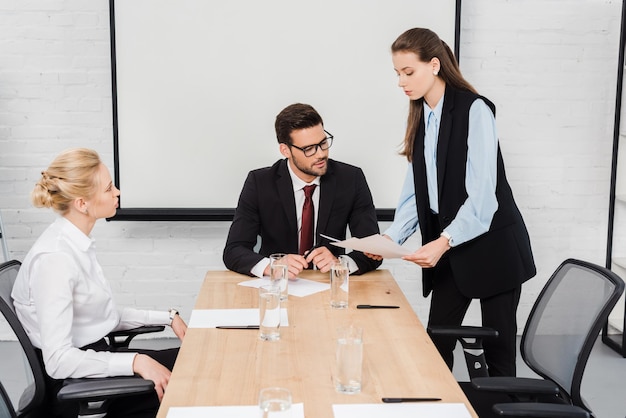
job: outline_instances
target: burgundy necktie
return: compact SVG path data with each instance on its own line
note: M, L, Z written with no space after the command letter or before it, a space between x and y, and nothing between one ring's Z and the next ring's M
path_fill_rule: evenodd
M302 212L302 220L300 240L300 254L302 254L313 247L314 215L314 208L312 199L312 195L316 186L315 184L303 187L303 189L305 196Z

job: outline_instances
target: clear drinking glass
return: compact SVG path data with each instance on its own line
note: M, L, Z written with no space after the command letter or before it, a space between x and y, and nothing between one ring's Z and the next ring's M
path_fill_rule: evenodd
M362 328L350 325L345 327L338 328L337 332L336 347L336 358L335 387L338 393L353 394L361 392L362 378L363 347Z
M349 270L348 263L340 257L338 262L332 265L330 271L330 280L331 292L330 303L332 308L344 309L348 308L349 284Z
M292 398L289 390L284 388L272 387L261 389L259 396L259 406L261 414L260 413L261 418L289 418L292 416L291 411Z
M277 286L271 285L266 286L261 286L259 290L259 335L260 339L268 341L275 341L280 339L280 319L281 313L280 294L280 290Z
M280 297L281 301L287 300L288 296L288 272L287 255L282 253L277 253L269 255L270 263L270 280L278 286L280 287L281 293Z

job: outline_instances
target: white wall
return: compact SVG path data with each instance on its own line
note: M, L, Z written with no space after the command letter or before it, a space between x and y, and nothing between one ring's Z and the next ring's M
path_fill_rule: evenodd
M509 179L530 232L539 276L525 285L518 317L522 326L534 299L549 275L564 258L578 257L604 265L615 88L621 2L606 0L471 0L463 3L461 43L461 67L466 77L498 106L498 126ZM0 0L0 207L11 257L22 260L29 247L55 215L30 205L29 194L40 173L58 152L73 145L95 148L112 168L111 88L107 0L40 0L18 1ZM99 222L94 230L101 262L111 282L119 303L149 308L180 307L184 317L188 317L206 269L223 269L221 254L228 227L228 222ZM406 263L385 261L383 268L390 268L423 321L427 320L428 302L421 297L420 269ZM468 322L477 323L477 312L473 308ZM416 235L406 245L416 247L420 239Z

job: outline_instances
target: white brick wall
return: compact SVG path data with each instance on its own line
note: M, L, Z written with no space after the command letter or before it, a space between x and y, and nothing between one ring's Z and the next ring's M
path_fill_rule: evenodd
M621 2L605 0L475 0L463 2L461 54L461 67L467 79L498 106L498 125L508 176L530 231L539 275L525 286L519 313L520 325L524 323L531 304L550 273L566 257L577 257L604 264L607 220L611 146ZM70 146L94 147L112 168L111 86L109 44L108 0L0 0L0 207L11 257L20 260L54 215L30 205L29 194L39 174L55 154ZM184 317L188 317L206 269L224 269L220 256L229 224L225 222L99 222L94 230L101 261L120 303L152 308L179 306ZM391 269L424 323L427 319L428 301L421 297L420 268L400 261L386 261L382 267ZM473 306L468 322L478 322L478 313ZM416 235L406 245L417 248L420 239Z

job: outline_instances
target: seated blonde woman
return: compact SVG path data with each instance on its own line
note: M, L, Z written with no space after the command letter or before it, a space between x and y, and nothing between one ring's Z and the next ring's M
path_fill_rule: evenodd
M154 417L167 385L179 349L157 350L132 350L116 351L103 338L111 331L129 329L144 325L169 325L180 340L184 337L187 326L175 310L165 311L153 311L130 308L118 309L113 299L112 291L96 258L95 241L90 234L97 220L115 216L120 191L113 185L109 171L95 151L87 149L71 149L60 154L42 174L32 193L34 206L54 209L60 216L43 232L24 259L12 292L17 313L34 346L39 349L48 376L48 395L52 407L51 416L73 417L77 415L78 406L57 403L56 396L65 378L104 377L136 374L155 382L155 392L149 395L121 398L111 402L108 417Z

